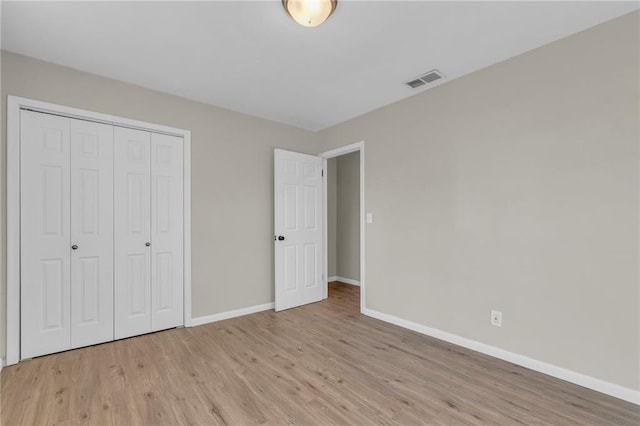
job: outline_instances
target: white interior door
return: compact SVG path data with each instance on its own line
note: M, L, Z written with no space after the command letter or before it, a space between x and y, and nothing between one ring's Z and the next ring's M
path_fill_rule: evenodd
M151 133L151 287L152 331L175 327L184 324L183 313L183 159L183 140L179 137Z
M275 239L275 311L282 310L321 300L323 295L322 272L322 159L319 157L277 149L274 151Z
M71 347L75 348L113 340L113 142L113 126L80 120L72 119L70 128L71 174Z
M150 181L150 132L118 127L114 127L114 222L115 244L115 301L114 322L116 339L151 332L151 270Z
M27 111L21 111L21 288L21 359L69 349L71 344L70 303L70 179L70 119L52 115Z

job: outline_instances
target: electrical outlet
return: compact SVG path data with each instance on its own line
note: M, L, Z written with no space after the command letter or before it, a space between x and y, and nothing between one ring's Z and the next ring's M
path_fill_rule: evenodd
M491 313L491 325L499 327L503 326L502 325L502 312L500 311L492 310Z

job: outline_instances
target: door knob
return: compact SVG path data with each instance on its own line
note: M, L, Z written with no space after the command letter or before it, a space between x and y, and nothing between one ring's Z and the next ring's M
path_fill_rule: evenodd
M72 247L70 247L74 250L77 250L78 249L78 245L72 245Z
M282 241L286 239L285 238L284 236L279 236L277 237L278 241Z
M152 244L150 242L146 242L145 245L147 247L148 247Z

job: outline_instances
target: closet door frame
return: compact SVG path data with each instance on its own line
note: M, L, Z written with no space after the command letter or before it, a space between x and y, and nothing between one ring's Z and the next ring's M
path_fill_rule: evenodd
M183 138L183 152L184 172L183 187L184 212L183 219L183 259L184 263L183 318L185 328L192 325L191 300L191 131L100 113L9 95L7 99L7 262L6 338L7 342L5 366L15 364L20 361L20 253L21 249L20 232L20 122L21 110L28 110L134 129L175 136Z

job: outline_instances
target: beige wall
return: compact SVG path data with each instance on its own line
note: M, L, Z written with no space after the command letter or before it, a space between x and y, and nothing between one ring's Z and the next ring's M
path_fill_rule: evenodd
M327 159L327 169L325 174L327 181L327 230L328 248L327 252L328 256L328 277L332 277L337 275L337 157Z
M341 277L359 281L360 277L360 189L360 152L356 152L337 157L337 212L336 241L337 251L336 274Z
M352 153L332 158L327 161L327 203L328 241L328 273L329 277L335 276L360 281L360 179L360 152Z
M197 317L265 303L273 302L273 151L275 147L305 152L317 152L317 137L314 133L164 94L3 51L1 84L2 104L2 129L6 128L6 95L15 95L109 114L192 130L192 316ZM2 205L6 202L5 164L5 159L1 163ZM6 220L2 211L2 253L6 248ZM6 290L5 257L2 255L2 295ZM0 319L1 339L4 357L5 319L4 315ZM2 159L6 158L6 133L2 132Z
M640 109L639 104L639 16L636 12L377 110L322 132L320 152L362 140L366 143L366 211L374 213L374 223L366 226L366 307L481 342L636 390L640 388L640 310L638 229ZM503 311L502 329L489 325L490 309Z

